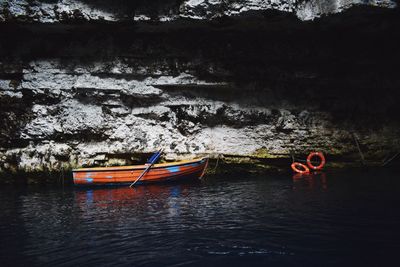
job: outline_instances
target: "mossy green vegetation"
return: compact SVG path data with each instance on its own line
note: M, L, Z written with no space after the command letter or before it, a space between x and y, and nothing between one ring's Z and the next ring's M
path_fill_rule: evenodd
M281 155L271 154L267 149L263 147L263 148L258 149L250 156L261 158L277 158L281 157Z

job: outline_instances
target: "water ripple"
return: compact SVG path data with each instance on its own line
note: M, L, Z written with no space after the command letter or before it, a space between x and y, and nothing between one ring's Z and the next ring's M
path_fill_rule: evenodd
M0 238L0 260L6 265L53 266L74 266L78 265L95 266L228 266L301 265L346 265L358 261L372 264L396 256L400 238L398 207L400 196L399 184L396 174L386 174L385 183L379 183L373 174L369 176L364 173L358 176L345 177L341 174L326 177L322 185L317 176L315 181L297 179L292 181L290 177L266 177L247 179L219 180L210 182L178 185L159 185L138 187L134 190L127 188L112 188L84 189L68 188L63 190L55 188L17 190L4 188L0 195ZM357 182L363 185L355 186Z

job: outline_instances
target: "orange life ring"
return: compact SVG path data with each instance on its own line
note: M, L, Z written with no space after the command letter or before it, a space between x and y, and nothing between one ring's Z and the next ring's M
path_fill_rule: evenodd
M305 165L301 163L297 162L293 162L291 165L292 170L296 172L296 173L303 174L308 174L309 172L309 168ZM299 169L299 167L302 168L302 169ZM305 170L302 170L303 168Z
M307 165L313 170L321 170L324 166L326 162L325 158L322 152L312 152L308 155L307 160ZM311 159L316 156L320 159L320 164L318 166L314 166L311 162Z

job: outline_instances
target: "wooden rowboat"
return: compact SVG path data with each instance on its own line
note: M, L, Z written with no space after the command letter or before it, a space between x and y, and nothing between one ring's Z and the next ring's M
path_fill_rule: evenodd
M75 185L108 185L131 184L145 169L149 165L143 165L108 167L82 168L73 170L73 180ZM208 164L208 158L203 158L201 159L189 160L171 163L155 164L150 168L137 184L140 184L156 182L162 182L201 178L204 174Z

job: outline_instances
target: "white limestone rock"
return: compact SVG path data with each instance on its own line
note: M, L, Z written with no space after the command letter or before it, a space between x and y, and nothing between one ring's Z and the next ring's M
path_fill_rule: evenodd
M178 12L170 9L168 13L161 9L155 19L153 15L145 14L131 14L125 10L125 15L122 9L110 0L106 10L96 3L90 4L82 2L84 1L63 0L52 2L17 0L6 1L2 0L0 3L0 21L13 20L47 23L54 23L68 21L106 21L110 22L127 21L150 21L156 19L161 22L170 22L182 18L186 18L198 20L209 20L223 16L236 16L251 11L276 10L295 14L301 20L312 20L322 16L341 12L353 6L360 5L366 5L393 8L397 5L395 0L373 0L369 1L357 0L334 0L330 1L318 0L308 0L304 1L296 0L237 0L233 1L213 0L186 0L181 3Z

